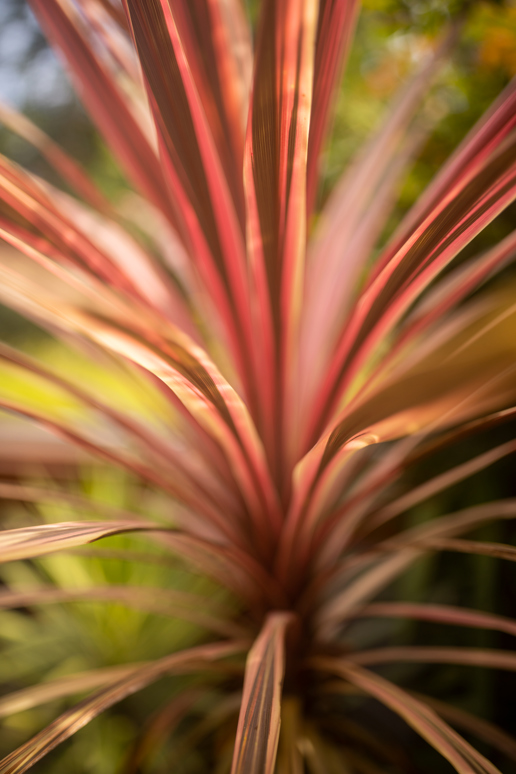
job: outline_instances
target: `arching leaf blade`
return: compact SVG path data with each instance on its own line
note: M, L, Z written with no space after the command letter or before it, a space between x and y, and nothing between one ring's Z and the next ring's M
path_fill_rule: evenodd
M205 645L174 654L138 668L115 684L107 686L66 712L28 742L0 761L0 774L22 774L51 750L71 736L109 707L168 674L196 671L201 667L210 665L218 660L241 653L245 646L241 643L230 643Z

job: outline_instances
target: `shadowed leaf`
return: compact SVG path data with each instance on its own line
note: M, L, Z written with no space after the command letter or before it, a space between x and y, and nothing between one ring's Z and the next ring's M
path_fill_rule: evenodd
M479 611L466 609L459 607L440 605L397 602L380 602L369 605L356 613L356 615L365 616L397 617L431 621L456 626L476 627L500 631L516 636L516 622L511 619Z
M245 646L240 643L227 643L202 646L168 656L155 662L137 668L114 684L102 689L62 715L28 742L0 761L0 774L22 774L48 752L71 736L102 712L109 707L166 675L196 670L217 660L240 653Z
M428 696L416 695L420 699L434 709L440 715L454 725L471 733L491 746L499 750L516 762L516 740L507 734L497 726L487 720L479 718L463 709L460 709L447 703Z
M327 659L319 659L315 662L319 668L338 675L377 699L399 715L419 734L424 738L449 761L459 774L500 774L499 770L440 719L436 713L422 702L414 698L404 691L385 679L350 662Z

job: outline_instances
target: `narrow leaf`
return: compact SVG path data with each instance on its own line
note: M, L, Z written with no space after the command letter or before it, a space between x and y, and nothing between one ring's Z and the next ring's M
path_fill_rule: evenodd
M400 716L420 735L449 761L459 774L500 774L499 770L455 732L430 708L387 680L356 665L351 661L324 659L317 659L314 665L323 670L340 676L366 693L373 696Z
M162 465L156 465L157 461L141 462L132 455L125 453L116 446L106 444L96 436L91 440L80 430L61 420L49 416L44 408L35 409L19 402L0 398L0 408L32 420L66 441L70 442L91 454L130 471L142 479L152 483L170 494L179 500L187 503L190 497L182 482L171 477L168 469ZM223 518L221 514L202 498L195 497L195 490L191 489L191 493L194 497L199 514L220 528L223 534L231 535L237 544L242 541L235 532L235 525L232 527L228 518Z
M412 235L407 239L374 280L361 294L343 329L343 333L315 404L320 408L321 426L331 415L343 394L351 385L360 368L364 366L380 340L386 337L414 301L466 244L514 200L516 193L516 137L511 134L476 168L463 176L447 199L441 200Z
M87 522L66 522L0 531L0 562L5 562L31 558L96 541L101 538L125 532L161 529L149 522L127 521Z
M432 540L451 537L471 530L494 519L513 519L516 515L516 499L508 499L472 507L435 519L428 523L406 530L391 540L377 546L376 551L362 556L354 569L359 575L350 582L347 577L345 588L319 610L318 616L324 637L350 615L354 615L355 611L376 595L380 589L384 587L408 567L427 550L433 550L430 546L426 549L426 543ZM375 558L383 552L385 551L385 558ZM347 571L345 562L340 570Z
M317 190L319 157L325 135L327 132L336 88L344 66L351 42L359 7L357 0L320 0L314 71L314 95L313 116L310 126L307 171L307 212L309 217L314 207Z
M509 545L497 543L492 543L468 540L450 539L440 539L436 538L425 541L425 545L430 549L441 551L448 551L466 553L476 555L489 556L510 561L516 561L516 547Z
M496 725L475 715L432 697L413 694L431 707L440 715L452 724L473 734L489 745L500 751L516 762L516 740Z
M371 604L355 613L362 617L374 616L406 618L429 621L457 626L476 627L499 631L516 636L516 622L511 619L479 611L444 605L409 603L401 602L381 602Z
M511 671L516 671L516 654L507 651L455 647L395 646L361 651L353 655L353 662L363 665L387 663L401 661L421 663L444 663L468 666L476 666Z
M307 552L313 549L313 530L323 515L331 509L340 493L339 476L353 455L366 446L401 437L410 428L411 434L431 429L435 431L443 424L456 424L470 417L513 400L514 380L513 356L503 355L490 374L488 362L479 374L478 367L483 358L467 361L453 360L446 371L442 369L438 357L428 370L421 364L398 380L389 381L368 399L366 393L363 397L359 394L341 411L342 421L324 436L298 464L294 474L293 495L277 556L277 565L285 579L300 570L301 563L308 560ZM497 360L494 352L490 349L483 356Z
M37 707L56 700L91 690L109 683L116 683L122 678L132 673L142 665L139 664L130 664L114 667L108 667L65 676L22 689L0 697L0 717L5 717Z
M0 121L12 131L37 148L40 152L70 186L89 204L103 213L111 214L112 210L111 206L98 189L80 165L28 118L11 107L0 102Z
M220 373L207 354L177 330L173 340L162 340L161 351L130 333L89 316L74 313L72 318L85 334L112 350L122 355L155 375L169 387L192 415L223 449L233 473L258 529L266 527L263 517L265 515L269 524L277 528L279 516L277 495L268 470L262 445L246 406L242 400Z
M510 441L473 458L462 464L454 467L414 488L396 500L390 503L372 516L369 520L370 525L373 529L437 493L473 475L506 456L512 454L516 451L516 441Z
M245 674L242 703L240 711L232 768L232 774L273 774L279 737L281 693L285 666L285 633L292 620L292 615L288 613L273 613L268 616L259 636L248 655Z
M250 31L240 0L196 0L189 2L182 0L172 0L171 5L192 75L210 127L240 221L244 222L243 182L241 172L245 129L252 62L250 43Z
M317 7L314 0L283 0L277 3L267 0L262 7L245 152L244 170L247 210L248 248L258 302L257 328L262 338L260 355L264 389L260 394L263 435L274 470L279 471L282 445L282 425L292 408L283 401L282 392L290 382L295 361L294 345L297 329L304 269L306 234L306 169L312 98L315 35L317 19ZM278 367L283 361L284 369Z
M190 254L201 274L205 287L222 314L240 375L247 390L250 384L249 357L254 348L252 332L244 240L242 232L205 112L188 62L178 23L167 0L126 0L125 4L149 93L149 99L156 124L164 173L176 207L180 213ZM176 12L180 12L183 4L176 2Z
M429 440L430 427L420 434L410 436L397 442L378 464L374 465L371 470L358 485L356 490L325 524L322 533L327 539L331 533L331 544L326 540L325 554L337 555L351 540L356 528L362 533L373 529L376 516L373 512L375 501L409 466L423 460L457 440L470 437L472 434L512 419L516 411L513 407L458 426L435 439ZM487 464L496 457L498 446L483 457L483 461ZM450 471L451 476L467 472L467 467L458 466ZM448 480L445 476L434 482L444 484ZM336 530L340 524L341 536L337 541ZM380 508L378 519L383 518L384 508ZM475 467L477 458L473 458L470 462ZM385 510L390 509L390 504L385 506Z
M201 469L190 467L188 460L169 443L142 422L115 408L64 378L55 374L37 361L6 345L0 344L0 360L17 366L29 373L35 374L50 384L62 389L69 395L79 400L82 407L92 409L125 431L141 445L143 454L153 460L159 459L169 468L176 471L177 493L182 492L181 500L192 506L199 507L199 497L209 499L214 506L218 497L220 505L224 497L223 491L209 494L210 485Z
M481 166L485 160L503 141L516 126L516 81L514 78L469 133L441 169L438 174L401 223L376 265L369 279L371 282L390 260L403 241L420 225L431 210L447 199L458 184L461 185L465 179Z
M409 132L409 126L428 91L430 84L443 63L457 36L457 28L453 27L432 53L426 56L410 79L401 89L390 112L361 150L332 193L321 215L319 227L309 251L305 294L303 336L303 381L308 383L305 387L305 406L313 400L313 389L335 346L340 328L358 282L360 274L383 228L401 178L427 134L423 121ZM339 8L332 15L353 13L353 2L327 3L320 13L328 13L330 6ZM319 118L315 109L314 116L316 126ZM328 33L332 37L337 30L331 29Z
M175 224L176 218L170 206L168 195L158 160L146 137L128 107L125 96L120 91L113 78L83 35L74 9L64 0L31 0L31 5L36 15L49 37L62 52L71 71L78 90L93 118L106 138L113 152L121 161L129 175L144 194Z
M227 643L206 645L177 653L138 668L114 684L100 690L65 713L29 741L0 761L0 774L22 774L56 746L67 739L109 707L168 674L187 672L199 669L199 665L208 666L211 662L241 653L245 646L241 643Z

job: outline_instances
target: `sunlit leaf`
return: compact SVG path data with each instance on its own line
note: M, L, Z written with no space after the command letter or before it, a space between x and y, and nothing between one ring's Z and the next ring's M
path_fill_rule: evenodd
M175 224L176 219L170 204L158 159L145 135L127 104L115 81L81 31L75 9L65 0L34 0L31 5L42 25L66 58L82 97L91 113L113 150L142 191Z
M66 522L0 531L0 561L4 562L41 556L55 551L85 544L107 536L129 531L153 530L153 524L134 520L136 521L108 521L99 523L91 522Z

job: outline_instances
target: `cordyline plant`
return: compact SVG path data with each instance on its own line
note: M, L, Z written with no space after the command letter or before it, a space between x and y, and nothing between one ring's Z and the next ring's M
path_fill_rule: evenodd
M460 664L516 670L514 653L474 648L403 646L351 646L344 633L353 619L416 619L516 634L516 622L493 614L440 604L377 600L379 595L421 557L438 549L515 558L515 548L467 539L467 533L492 520L516 517L516 500L491 501L407 527L405 511L516 450L509 441L405 490L403 472L448 445L516 416L515 298L505 291L471 294L516 254L516 231L485 253L450 266L451 262L516 196L516 83L505 90L442 169L372 262L371 256L388 220L400 177L421 146L427 127L414 116L456 31L448 32L402 90L388 118L349 169L318 217L314 218L320 152L358 10L357 0L262 0L253 56L250 29L237 0L57 0L31 0L31 6L50 40L64 57L86 107L139 195L135 228L105 200L77 165L25 118L2 108L2 121L39 148L77 195L77 199L0 158L0 234L20 255L1 264L1 301L122 375L146 395L139 413L111 392L66 378L20 351L1 345L5 372L36 381L42 394L2 386L1 405L132 474L148 491L164 493L170 505L161 519L129 512L110 519L105 508L85 503L97 518L4 529L0 536L0 561L30 560L122 533L139 533L229 590L239 606L225 609L206 595L146 586L3 586L0 606L36 610L42 603L86 600L114 602L191 621L208 632L199 644L150 661L63 676L3 697L2 715L87 691L91 693L0 762L1 774L23 772L107 708L166 676L181 675L176 689L127 770L136 771L164 727L169 734L202 706L203 687L218 699L208 712L203 732L233 751L216 770L239 774L372 771L399 770L355 711L360 696L370 696L402 718L461 774L497 773L498 769L448 724L461 726L514 755L514 746L502 732L462 710L409 692L373 670L385 661ZM24 500L66 497L66 492L5 483L2 496ZM137 561L138 553L119 549L118 556Z

